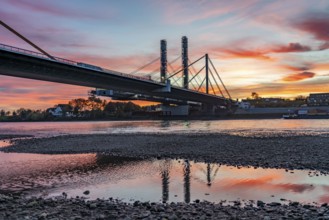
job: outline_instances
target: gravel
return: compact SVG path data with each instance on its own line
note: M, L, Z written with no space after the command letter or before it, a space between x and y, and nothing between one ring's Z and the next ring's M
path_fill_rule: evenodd
M131 134L77 135L60 136L47 138L35 138L23 140L15 140L14 145L0 149L5 152L15 152L49 154L101 153L107 153L114 156L120 156L140 158L181 158L205 162L212 162L222 164L238 166L249 166L269 168L300 169L304 169L317 170L324 173L328 173L329 169L329 136L286 136L264 137L243 137L234 135L189 133L190 134Z
M268 203L258 207L253 201L242 207L238 202L234 205L225 206L221 203L212 203L204 201L197 203L157 203L141 202L137 201L132 204L126 203L110 198L106 200L97 200L89 201L79 198L70 199L63 197L58 197L49 199L33 198L29 199L0 194L0 219L90 219L123 219L127 220L132 219L200 219L329 219L329 208L325 203L320 206L294 204L290 203L285 205Z

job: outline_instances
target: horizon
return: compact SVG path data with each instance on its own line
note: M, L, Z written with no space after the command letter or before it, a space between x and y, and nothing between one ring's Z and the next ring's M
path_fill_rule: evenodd
M168 46L168 61L172 60L180 54L180 40L183 35L189 38L189 56L192 61L208 52L233 98L235 99L247 98L252 92L256 92L262 97L292 98L300 95L307 96L311 93L320 93L329 92L329 52L329 2L324 0L315 2L294 0L287 2L254 0L250 1L168 1L164 2L145 0L137 2L133 1L100 1L93 3L86 1L59 1L55 3L50 0L39 2L24 0L13 1L3 0L0 10L0 19L12 27L52 55L96 65L114 70L129 73L160 55L160 39L166 39ZM42 109L77 98L88 97L88 92L91 88L4 76L0 75L1 109L12 110L21 107L35 109ZM30 46L0 26L0 43L6 44L31 50Z

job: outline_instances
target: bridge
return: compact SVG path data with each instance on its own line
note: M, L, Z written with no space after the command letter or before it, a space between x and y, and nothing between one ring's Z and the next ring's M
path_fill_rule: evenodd
M10 76L53 82L97 88L98 89L92 91L93 95L108 96L118 100L142 100L158 102L162 103L168 107L172 104L184 106L200 106L201 111L212 113L220 109L225 109L229 110L232 102L231 97L220 77L213 63L207 54L193 62L189 62L187 50L188 50L187 37L182 37L182 57L182 68L169 74L168 67L172 64L167 61L167 57L166 40L161 41L160 57L129 74L111 70L93 65L70 60L50 55L14 30L3 22L0 21L2 25L38 50L39 52L31 51L0 43L0 74ZM158 79L152 77L152 73L148 75L136 75L136 73L159 59L161 63L159 70ZM192 65L202 61L204 62L204 66L197 72ZM200 80L201 72L204 71L204 78ZM177 81L182 81L182 86L177 85ZM225 91L228 97L224 97L223 91ZM222 83L220 88L218 81Z

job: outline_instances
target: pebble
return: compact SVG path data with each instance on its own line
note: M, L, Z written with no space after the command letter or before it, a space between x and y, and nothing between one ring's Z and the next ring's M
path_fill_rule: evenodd
M114 199L112 201L99 199L94 201L87 201L82 198L76 199L70 199L61 197L49 199L27 199L22 197L14 198L5 196L0 194L0 198L6 198L3 204L5 209L0 210L0 219L71 219L89 219L93 220L100 219L164 219L172 220L181 219L190 219L263 219L267 220L272 219L329 219L329 206L314 206L310 204L301 204L297 202L290 202L289 205L282 205L276 202L268 203L257 201L258 207L230 205L225 206L220 203L213 203L204 201L190 204L186 203L153 203L135 201L134 203L124 203ZM10 211L12 206L21 208L14 211ZM233 201L233 204L239 204L241 201Z

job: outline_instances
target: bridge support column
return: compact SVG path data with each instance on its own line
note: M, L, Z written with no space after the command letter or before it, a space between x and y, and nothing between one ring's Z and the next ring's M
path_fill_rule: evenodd
M160 76L161 82L164 83L166 82L167 74L167 44L166 40L161 40L160 42L161 46L160 47L161 53L160 57L161 57L160 61L161 59Z
M189 83L188 70L188 38L185 36L183 36L182 39L182 58L183 76L183 88L189 89L188 81Z
M205 54L205 65L206 79L206 93L209 94L209 74L208 61L209 57L208 59L208 54Z
M215 113L215 106L211 104L203 104L202 107L202 114L209 115L214 115Z

